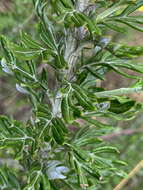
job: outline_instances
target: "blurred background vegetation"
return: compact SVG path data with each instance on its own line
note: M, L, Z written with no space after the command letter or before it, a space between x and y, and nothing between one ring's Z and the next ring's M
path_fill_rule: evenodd
M105 139L109 144L113 144L119 148L120 152L120 159L127 162L129 164L123 169L128 173L134 168L139 161L143 159L143 147L142 149L143 141L143 114L139 113L135 119L131 121L121 122L115 123L116 128L113 134L106 136ZM36 23L36 18L34 14L34 8L33 10L32 0L0 0L0 34L3 34L13 41L18 41L20 36L20 31L23 30L31 34L36 38L36 33L34 32L37 26ZM29 106L24 95L22 95L17 91L15 87L15 83L14 79L10 76L6 75L0 71L0 114L10 115L12 118L20 120L26 121L29 116L30 110ZM107 35L111 37L116 41L125 42L131 45L143 45L143 34L139 32L126 28L126 35L114 33L107 33ZM114 89L127 86L132 84L134 82L130 79L126 79L110 71L107 75L106 80L101 84L99 80L99 85L104 87L107 89ZM127 190L143 190L143 168L130 180L124 189ZM109 190L113 189L113 187L121 181L120 177L114 178L110 180L110 184L106 185L104 189ZM130 95L135 99L141 103L143 100L143 93ZM7 159L7 153L0 152L0 164L3 164L3 160ZM2 56L0 50L0 59ZM141 63L143 58L140 58ZM139 11L143 11L141 8Z

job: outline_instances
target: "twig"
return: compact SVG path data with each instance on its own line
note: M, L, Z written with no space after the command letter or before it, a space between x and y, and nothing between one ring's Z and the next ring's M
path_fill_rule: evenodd
M113 139L122 135L133 135L134 133L138 133L143 132L143 126L142 128L136 129L128 129L117 132L102 136L100 137L104 140L108 140L109 141Z
M77 9L82 12L88 7L89 0L78 0L77 5Z
M69 68L66 74L67 74L67 75L70 81L70 78L71 80L73 74L72 71L73 73L73 68L75 65L77 61L79 56L80 56L80 51L78 52L76 52L77 53L75 57L75 50L76 51L78 47L78 42L76 38L74 37L77 35L77 31L81 31L80 32L81 35L83 32L82 27L79 28L78 29L78 30L74 29L76 30L70 30L67 32L66 30L65 37L66 35L65 42L66 45L65 50L65 59L67 62L69 66ZM78 0L76 4L76 10L82 12L88 7L89 1L90 0Z
M13 32L16 32L14 33L18 32L24 28L33 18L35 14L34 10L27 19L21 24L20 24L15 28L13 28Z
M126 185L129 180L130 179L134 176L139 172L139 170L143 168L143 161L142 159L128 175L128 178L122 180L113 190L120 190Z

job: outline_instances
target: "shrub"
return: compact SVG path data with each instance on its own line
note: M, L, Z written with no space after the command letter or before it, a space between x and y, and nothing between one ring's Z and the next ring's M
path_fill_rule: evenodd
M24 94L27 99L27 104L31 105L31 110L28 121L23 122L15 120L6 116L0 116L0 146L3 151L6 151L15 167L13 167L9 164L0 167L0 184L2 189L22 189L26 190L39 189L49 190L64 189L84 189L93 190L102 188L102 183L107 183L110 178L116 175L124 177L126 175L119 167L126 164L114 155L120 151L117 148L103 141L103 135L109 133L117 127L112 125L111 120L129 120L133 118L140 109L142 109L142 105L127 97L126 94L142 91L142 81L138 73L143 73L143 66L135 59L143 54L143 46L130 46L113 42L107 35L110 30L121 33L126 34L125 25L142 32L143 16L131 14L143 5L143 1L139 0L135 2L128 0L127 1L121 0L114 2L110 1L68 0L33 0L38 20L37 35L39 38L35 40L30 34L21 32L21 40L19 44L15 44L11 42L3 36L1 36L1 43L4 57L1 61L1 69L15 79L16 83L16 88L19 92ZM98 87L98 81L106 80L106 72L113 71L127 78L135 79L135 83L131 87L112 90L108 91L105 89ZM129 74L127 70L136 71L135 75Z

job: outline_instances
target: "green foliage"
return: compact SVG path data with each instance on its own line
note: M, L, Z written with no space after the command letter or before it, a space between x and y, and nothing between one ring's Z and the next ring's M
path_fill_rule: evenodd
M46 190L67 189L86 189L90 190L101 189L103 184L108 182L109 179L114 176L120 176L124 177L127 175L118 167L125 166L124 162L117 159L115 154L119 154L119 150L101 139L102 136L111 132L116 127L107 122L102 122L102 118L115 119L113 120L132 119L142 109L142 105L122 95L140 91L142 90L142 81L138 73L143 73L143 67L135 58L143 54L143 46L130 47L126 45L113 43L109 38L106 38L106 31L112 30L120 32L124 32L122 23L136 30L142 31L142 15L138 16L131 16L132 13L143 4L142 1L133 2L120 0L115 3L108 1L97 1L93 2L87 1L61 0L52 0L48 2L45 0L33 0L34 5L39 22L38 21L37 33L38 39L36 40L29 34L21 31L21 40L19 44L10 42L6 37L1 36L1 43L4 57L1 61L1 70L12 76L16 81L16 89L27 97L27 104L31 104L31 114L28 121L23 123L5 116L0 116L0 149L9 149L9 153L12 159L17 159L21 167L17 167L15 171L8 166L0 167L1 188L6 189L22 189L27 190L42 189ZM106 73L111 70L127 78L132 78L137 80L132 87L118 89L110 91L97 87L97 81L106 79ZM49 81L50 71L51 67L54 74L54 87L50 88ZM135 71L137 75L128 74L125 69Z

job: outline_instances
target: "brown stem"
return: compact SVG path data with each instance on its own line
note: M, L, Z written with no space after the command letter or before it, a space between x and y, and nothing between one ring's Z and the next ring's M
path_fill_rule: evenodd
M120 190L126 185L129 180L130 179L137 174L139 170L143 168L143 160L141 160L130 173L129 173L127 178L122 180L113 190Z
M142 128L136 129L128 129L113 133L106 135L100 137L104 140L105 140L109 141L117 137L120 137L122 135L133 135L134 133L138 133L143 132L143 126Z

